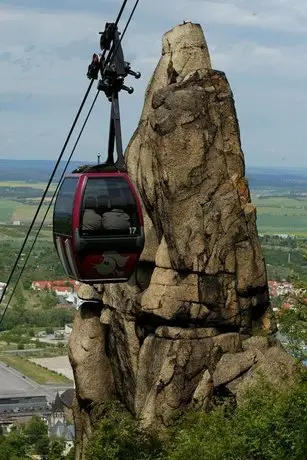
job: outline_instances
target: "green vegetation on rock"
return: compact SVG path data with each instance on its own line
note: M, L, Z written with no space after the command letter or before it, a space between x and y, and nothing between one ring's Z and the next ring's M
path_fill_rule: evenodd
M129 413L117 402L109 402L99 407L96 414L100 421L97 426L96 431L87 448L86 460L115 460L119 459L148 460L163 460L166 456L167 452L163 446L163 442L155 435L141 429L139 425Z
M176 429L170 450L169 460L197 460L201 459L216 460L304 460L307 449L307 383L304 381L297 384L295 388L281 390L263 382L259 385L250 389L244 404L232 413L228 411L223 407L219 407L210 413L191 413L184 417Z
M251 387L246 395L246 400L241 406L234 409L220 405L210 412L189 412L165 433L162 442L152 435L144 433L134 419L123 410L113 409L105 412L88 446L86 460L122 460L126 459L143 460L294 460L306 460L307 446L307 376L303 375L301 380L293 387L281 390L263 381Z

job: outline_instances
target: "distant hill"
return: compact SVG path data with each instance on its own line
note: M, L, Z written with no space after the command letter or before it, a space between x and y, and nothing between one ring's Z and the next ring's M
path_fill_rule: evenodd
M56 163L56 160L20 160L0 159L0 181L15 181L36 182L45 182L47 183ZM90 164L86 161L71 161L66 172L69 173L78 167L84 164ZM66 163L62 161L59 166L59 169L56 174L54 181L58 181Z
M278 190L279 189L288 189L292 191L297 190L307 189L307 168L296 168L274 167L251 167L247 169L246 174L248 178L250 187L253 189L265 189L265 188Z
M283 189L287 188L293 190L298 189L307 188L307 168L264 167L247 167L246 173L251 189ZM55 160L20 160L0 159L0 181L15 181L36 182L48 182L51 173L55 165ZM80 166L89 162L85 161L72 161L67 170L68 173ZM57 182L65 166L65 162L61 162L59 170L56 175L55 180Z

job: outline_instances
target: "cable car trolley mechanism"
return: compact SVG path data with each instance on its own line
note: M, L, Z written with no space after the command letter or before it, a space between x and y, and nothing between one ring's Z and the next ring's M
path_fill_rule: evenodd
M134 89L124 85L124 79L129 74L139 79L141 73L132 71L129 63L125 62L116 23L107 23L100 40L101 51L110 50L110 60L104 58L104 54L100 56L94 54L86 76L91 79L98 79L99 72L101 77L98 83L97 89L104 92L111 104L111 111L107 162L93 166L82 166L66 176L60 186L54 207L53 220L53 233L54 243L59 257L67 275L72 278L89 284L119 282L125 282L131 277L144 246L144 230L143 217L139 197L127 173L123 153L118 94L122 90L132 93ZM114 161L114 148L116 144L117 159Z

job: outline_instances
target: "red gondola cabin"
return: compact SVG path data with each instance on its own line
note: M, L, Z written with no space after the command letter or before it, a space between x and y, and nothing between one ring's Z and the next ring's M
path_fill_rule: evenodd
M60 187L55 204L53 218L53 232L55 246L62 264L68 276L74 279L90 284L108 282L126 282L132 275L144 246L144 234L143 217L140 202L136 191L127 174L123 173L88 173L72 174L65 177Z

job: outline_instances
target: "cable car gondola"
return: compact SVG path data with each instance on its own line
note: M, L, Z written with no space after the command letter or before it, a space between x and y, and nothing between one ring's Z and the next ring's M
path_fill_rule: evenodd
M98 78L99 69L102 77L98 84L98 90L104 91L111 103L111 114L107 163L91 166L82 166L65 177L59 189L54 208L53 219L53 235L55 247L67 275L72 278L89 284L127 281L132 275L144 246L144 230L142 210L138 195L127 173L123 156L118 97L118 93L122 88L132 94L132 88L127 88L122 84L127 73L139 78L140 74L132 71L129 64L124 61L117 28L114 24L107 24L106 29L101 38L101 46L110 47L111 40L115 49L111 63L101 71L101 63L95 54L88 72L89 78ZM118 160L114 163L114 147L116 141Z

